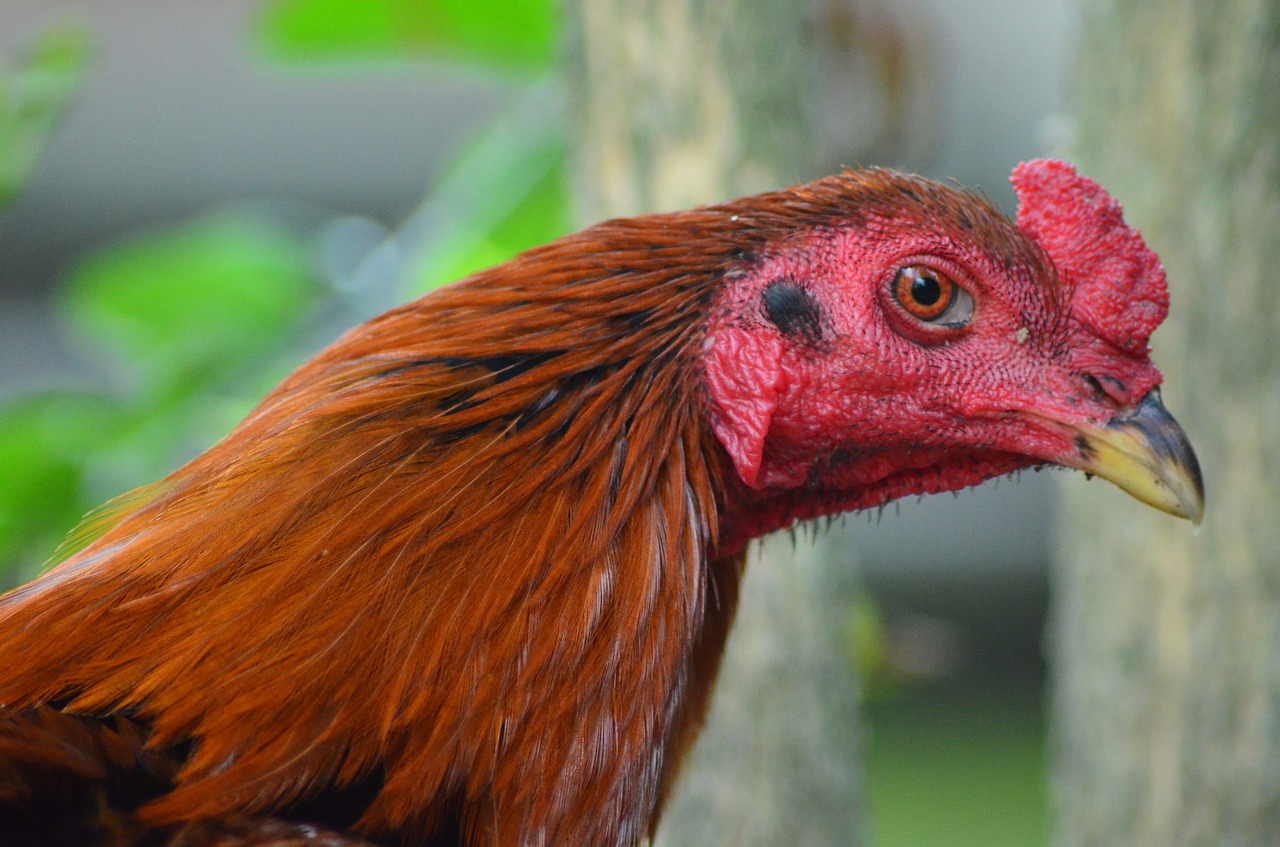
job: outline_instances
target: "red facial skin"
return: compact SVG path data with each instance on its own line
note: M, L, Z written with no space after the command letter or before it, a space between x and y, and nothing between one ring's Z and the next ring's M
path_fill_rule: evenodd
M1016 227L987 206L951 200L949 189L920 185L933 219L921 220L906 214L878 214L857 226L816 233L765 258L725 286L714 311L705 360L712 424L736 471L728 503L722 552L738 549L751 538L806 518L880 505L902 496L958 489L1032 465L1070 462L1078 450L1071 424L1102 424L1133 407L1163 379L1148 357L1147 338L1167 312L1167 293L1160 262L1122 218L1119 205L1098 186L1060 161L1022 164L1012 177L1022 202ZM948 275L973 298L972 317L961 327L940 326L915 318L895 299L893 283L899 268L920 264ZM781 278L799 284L817 305L821 318L818 336L785 332L770 321L761 304L765 288Z

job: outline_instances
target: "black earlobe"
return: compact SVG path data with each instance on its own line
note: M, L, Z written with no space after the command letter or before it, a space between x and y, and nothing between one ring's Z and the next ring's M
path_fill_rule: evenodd
M764 290L762 300L765 315L784 335L810 342L816 342L822 339L822 318L820 305L805 288L793 280L784 278L771 282Z

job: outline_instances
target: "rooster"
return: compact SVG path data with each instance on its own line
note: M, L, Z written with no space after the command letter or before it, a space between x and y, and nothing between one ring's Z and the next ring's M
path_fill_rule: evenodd
M605 221L369 320L296 370L222 441L161 482L123 499L97 518L98 538L44 576L0 598L0 845L332 845L633 846L648 838L707 708L751 539L803 520L882 505L898 497L957 489L1030 466L1054 463L1102 476L1152 506L1198 521L1203 487L1189 440L1161 404L1147 340L1168 310L1162 266L1103 189L1063 162L1039 160L1015 169L1016 223L975 194L882 169L847 172L795 188L680 213Z

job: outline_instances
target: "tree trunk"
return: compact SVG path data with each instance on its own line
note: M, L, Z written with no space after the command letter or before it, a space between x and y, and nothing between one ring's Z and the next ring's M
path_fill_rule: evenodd
M577 0L568 4L570 22L569 81L573 113L575 194L582 221L705 204L816 177L819 148L814 123L812 68L817 60L807 37L806 4L769 0ZM859 736L856 683L844 636L856 580L848 561L837 561L803 538L793 547L783 538L753 555L711 716L664 816L657 842L690 847L803 845L843 847L859 842Z
M568 77L573 113L573 159L576 200L584 223L614 216L680 209L767 190L817 175L818 152L806 85L816 58L806 47L805 4L779 0L573 0L567 4L570 43Z
M1191 435L1206 475L1209 514L1199 532L1100 487L1070 484L1056 580L1054 701L1058 842L1062 847L1280 845L1280 293L1274 277L1280 265L1280 4L1270 0L1194 3L1187 0L1096 0L1088 5L1083 28L1078 95L1078 163L1125 202L1128 221L1140 227L1169 270L1172 318L1154 337L1155 358L1169 375L1164 400Z

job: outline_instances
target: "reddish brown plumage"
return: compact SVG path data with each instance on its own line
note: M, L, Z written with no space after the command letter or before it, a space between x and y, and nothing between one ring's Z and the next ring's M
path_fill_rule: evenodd
M793 466L798 483L772 489L755 481L732 446L739 415L709 369L723 338L768 336L769 349L818 357L821 337L792 338L762 317L752 293L771 262L794 268L842 262L847 239L882 246L919 229L936 245L965 244L951 259L978 274L1006 274L1041 343L1027 347L1049 357L1068 313L1053 267L1033 240L972 195L883 171L867 171L703 210L606 223L538 249L374 319L345 336L289 377L227 438L152 490L148 502L125 512L96 542L39 580L0 599L0 757L0 811L36 789L30 727L60 721L83 738L88 765L43 763L89 783L104 775L102 746L135 750L142 788L89 824L103 844L131 844L137 831L171 844L405 843L633 845L649 834L680 759L700 722L732 615L747 540L795 519L884 502L905 493L953 488L1056 456L981 436L961 444L893 441L892 473L843 485L845 469L873 467L852 453L797 457L806 437L782 443L793 424L780 400L762 461L775 480ZM813 283L822 311L805 332L831 332L827 290Z

